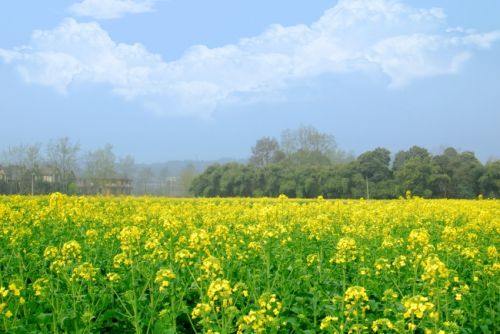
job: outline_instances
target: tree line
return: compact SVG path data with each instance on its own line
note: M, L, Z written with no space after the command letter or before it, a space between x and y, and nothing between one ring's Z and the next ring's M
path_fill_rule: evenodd
M333 136L319 131L312 127L301 127L294 130L286 130L282 133L281 140L269 137L260 138L251 149L252 154L247 164L220 164L211 166L203 173L193 180L191 191L196 196L210 197L217 196L225 197L276 196L283 193L289 197L311 198L321 196L328 198L371 198L384 199L397 198L409 191L414 194L428 198L475 198L479 196L495 198L500 197L500 160L491 160L483 165L471 151L460 152L451 147L445 149L441 154L434 155L424 148L416 146L397 152L392 158L390 150L379 148L363 153L357 157L338 148Z

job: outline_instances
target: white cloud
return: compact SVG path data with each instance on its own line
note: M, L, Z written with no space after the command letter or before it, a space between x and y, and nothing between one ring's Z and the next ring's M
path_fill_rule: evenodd
M70 12L79 16L89 16L98 19L114 19L119 18L127 14L133 14L144 13L153 11L155 0L83 0L80 2L76 3L69 7Z
M73 19L66 19L56 29L34 32L29 45L13 50L0 50L0 59L14 64L27 82L53 87L60 91L66 91L74 83L97 83L109 85L112 92L129 100L137 100L159 113L177 113L209 116L219 104L230 101L234 103L242 95L253 97L286 88L289 83L324 74L376 71L380 71L389 77L391 87L401 87L419 78L458 73L475 49L487 49L500 38L500 31L481 34L463 29L449 29L446 25L446 16L441 9L413 9L396 0L341 0L336 6L326 11L320 19L311 25L282 26L273 25L259 36L241 39L238 43L211 49L203 45L192 46L179 60L165 62L160 55L150 53L140 44L125 44L114 42L98 23L80 23Z

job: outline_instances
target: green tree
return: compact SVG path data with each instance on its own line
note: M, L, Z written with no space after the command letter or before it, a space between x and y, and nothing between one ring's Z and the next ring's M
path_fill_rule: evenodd
M399 190L400 194L404 194L409 189L413 194L421 196L430 197L432 196L432 178L436 171L436 167L429 152L426 149L415 146L406 151L401 151L396 154L395 161L393 167L395 179L399 186Z
M331 161L329 157L323 153L319 151L312 151L301 149L301 150L294 152L290 154L283 160L283 164L287 165L306 166L312 166L331 165Z
M433 161L438 168L436 173L433 177L433 182L434 190L440 197L465 198L474 198L480 191L480 187L479 180L484 172L484 167L472 152L466 152L460 153L451 147L444 150L442 154L433 157Z
M479 180L484 172L484 168L480 162L475 156L473 152L466 151L457 156L457 160L456 167L453 172L451 180L454 190L453 197L462 198L475 198L480 192L480 187Z
M479 182L480 186L480 190L483 195L487 197L498 198L500 197L500 160L495 160L486 162L484 174L480 177Z
M358 167L365 180L366 184L366 197L370 199L370 182L372 185L372 193L378 191L377 187L377 183L389 179L391 176L390 164L391 160L390 155L390 151L384 148L376 148L375 150L369 151L362 154L357 158Z
M281 150L278 141L274 138L264 137L256 141L258 142L251 148L252 154L249 160L249 164L261 167L265 166L269 164L278 162L284 158L284 154Z

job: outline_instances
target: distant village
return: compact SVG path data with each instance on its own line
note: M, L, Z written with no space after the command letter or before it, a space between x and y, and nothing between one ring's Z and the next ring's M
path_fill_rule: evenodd
M22 144L8 147L0 152L0 195L42 195L57 192L72 195L135 196L146 195L176 197L187 197L192 196L190 189L193 179L214 162L209 161L185 160L168 161L160 163L138 164L131 155L121 156L116 156L111 145L107 144L102 147L89 151L82 152L79 144L66 137L51 140L47 143Z
M73 195L99 195L110 196L153 195L175 197L184 197L189 196L191 183L194 178L205 166L187 161L176 161L164 163L144 165L136 164L133 156L116 157L111 145L81 154L79 145L64 137L51 142L44 146L40 144L20 145L9 148L0 154L0 194L9 195L17 194L26 195L40 195L58 192Z
M55 192L59 192L72 195L102 195L106 196L155 195L178 197L188 196L188 190L180 181L179 177L173 176L168 176L144 179L144 178L111 177L101 178L79 177L72 171L63 176L57 169L49 166L43 166L31 172L22 166L14 165L4 166L0 165L0 194L7 195L19 194L24 195L41 195Z
M81 178L76 176L73 171L64 176L55 169L47 166L41 167L33 171L29 171L21 166L12 165L8 166L0 166L0 194L46 194L54 192L60 192L78 195L132 195L132 179L119 177L105 178L96 179L92 178Z

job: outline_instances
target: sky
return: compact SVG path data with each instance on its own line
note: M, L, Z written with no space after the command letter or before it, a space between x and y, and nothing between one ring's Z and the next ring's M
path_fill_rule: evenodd
M0 3L0 152L18 144L47 143L52 139L68 136L88 151L111 143L117 155L131 154L140 163L190 159L246 158L256 140L265 136L279 137L283 129L310 126L334 135L340 148L358 154L383 146L394 152L419 144L435 153L449 146L472 151L483 161L500 156L500 2L496 0L465 1L447 0L317 0L313 1L155 0L57 0L45 1L17 0Z

